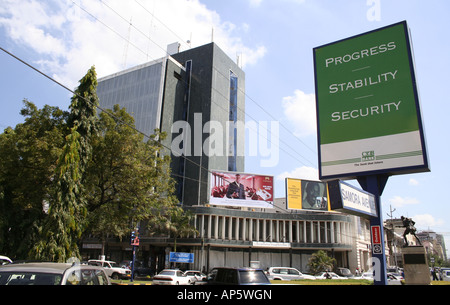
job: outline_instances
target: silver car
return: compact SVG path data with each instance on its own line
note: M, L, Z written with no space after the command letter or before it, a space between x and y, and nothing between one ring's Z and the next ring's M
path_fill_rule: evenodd
M0 285L111 285L109 278L102 267L86 265L59 263L25 263L21 264L10 264L0 267Z
M267 275L270 280L298 280L303 279L314 280L317 279L313 276L301 273L300 271L295 268L289 267L270 267L267 272Z

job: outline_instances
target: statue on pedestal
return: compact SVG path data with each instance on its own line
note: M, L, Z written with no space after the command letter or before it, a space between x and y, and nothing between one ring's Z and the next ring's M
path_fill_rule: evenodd
M411 218L406 218L408 217L401 216L402 224L403 222L403 227L405 227L405 230L403 236L405 243L406 246L408 246L408 242L406 237L408 234L412 234L416 239L418 241L419 245L422 245L420 240L419 239L416 235L416 228L414 227L415 223Z

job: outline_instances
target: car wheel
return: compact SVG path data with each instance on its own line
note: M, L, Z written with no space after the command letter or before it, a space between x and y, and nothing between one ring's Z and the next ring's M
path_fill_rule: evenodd
M178 280L175 284L175 285L179 285L179 284Z
M116 280L119 279L119 275L117 273L113 273L115 274L112 274L111 278L112 276L112 279Z

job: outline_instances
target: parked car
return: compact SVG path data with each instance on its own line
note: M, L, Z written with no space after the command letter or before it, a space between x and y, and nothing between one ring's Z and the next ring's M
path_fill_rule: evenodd
M192 282L190 277L189 277L179 269L164 269L157 275L153 277L153 285L190 285Z
M401 280L404 279L392 273L387 273L387 281L388 285L402 285Z
M0 256L0 266L12 263L12 261L9 257L1 255Z
M134 274L135 278L141 276L152 276L153 274L153 269L149 267L144 266L144 262L140 261L135 261L134 272ZM130 260L124 260L119 264L121 268L122 267L131 270L132 261Z
M13 264L5 265L0 267L0 285L109 285L111 284L105 270L101 267L96 266L60 263L22 263L20 264Z
M442 270L442 281L450 281L450 270L448 269L444 269L446 270Z
M129 279L131 276L131 270L128 269L124 267L120 267L117 263L113 261L99 260L95 260L91 259L93 260L88 260L88 264L91 265L96 266L100 266L104 268L107 275L113 279Z
M214 268L210 274L208 278L208 284L211 285L266 285L271 283L262 269L244 268L228 268L222 267L220 268Z
M354 278L354 276L348 268L347 268L340 267L336 268L336 274L343 277L350 278Z
M187 276L191 279L191 283L194 285L201 284L205 283L207 276L199 271L193 270L187 270L185 273L186 277Z
M321 272L314 277L317 279L322 279L345 280L349 278L340 276L333 272Z
M300 271L295 268L287 267L270 267L267 272L267 277L268 275L269 280L295 280L306 279L313 280L317 279L314 276L301 273Z
M363 272L360 276L356 277L353 278L355 279L360 279L369 280L373 280L373 271Z

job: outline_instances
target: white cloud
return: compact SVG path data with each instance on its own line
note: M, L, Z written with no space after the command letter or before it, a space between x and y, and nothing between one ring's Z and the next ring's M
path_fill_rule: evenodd
M284 172L276 176L277 181L278 180L283 180L283 182L285 178L295 178L309 180L319 180L319 178L318 169L310 167L302 166L303 167L296 168L293 170L289 172Z
M74 87L90 66L95 65L99 78L123 69L124 63L129 67L160 58L165 55L167 45L176 41L182 42L182 49L199 46L211 42L211 37L234 60L237 54L241 55L241 66L254 64L264 57L267 50L263 45L249 46L244 43L239 36L241 28L229 22L222 21L218 13L209 9L198 0L185 1L181 0L138 0L134 1L110 0L104 2L87 0L62 1L54 0L43 1L31 0L3 0L0 10L0 30L5 30L7 35L16 44L34 52L33 64L39 64L39 68L69 86ZM249 30L249 25L243 25L243 29ZM129 42L122 38L129 38ZM83 11L78 5L88 12ZM189 46L187 40L191 41Z
M295 127L294 134L297 136L305 136L317 133L316 132L316 117L315 98L315 94L307 94L300 90L295 90L294 96L284 97L282 101L282 106L284 110L284 113L288 120L293 123Z
M418 181L415 179L411 178L410 180L409 178L409 185L413 186L417 186L419 185L419 181Z
M259 7L263 1L264 0L248 0L250 4L251 7ZM305 3L306 0L281 0L289 3L290 2L296 4L301 4ZM277 0L277 2L280 2L280 0Z
M441 226L445 223L443 219L435 219L432 215L428 214L420 214L411 217L416 224L415 223L416 228L424 230L429 228L433 230L433 227L437 227Z
M391 203L393 207L398 208L404 207L410 205L416 205L420 203L421 202L417 199L415 198L396 196L392 197L394 198L389 199L390 205Z
M249 0L250 6L255 7L259 7L261 4L263 0Z

